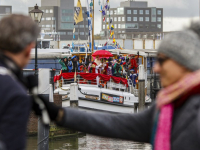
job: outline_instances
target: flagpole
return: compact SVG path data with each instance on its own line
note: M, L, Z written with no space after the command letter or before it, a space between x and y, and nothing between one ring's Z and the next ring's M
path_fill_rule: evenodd
M92 23L93 24L92 29L92 54L93 56L94 50L94 0L93 1L93 10ZM93 57L92 56L92 61L93 61Z

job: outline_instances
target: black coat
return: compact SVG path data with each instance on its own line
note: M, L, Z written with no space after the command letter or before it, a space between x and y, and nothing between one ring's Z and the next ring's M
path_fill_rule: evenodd
M0 73L0 139L6 146L6 150L23 150L25 149L26 141L26 136L27 126L29 115L31 108L31 103L30 99L27 95L27 91L25 87L22 83L22 78L20 69L17 69L14 71L12 71L14 78L9 75L2 75L2 73ZM0 67L7 67L4 63L0 62ZM12 61L8 59L11 63ZM16 67L17 68L17 66L13 63Z
M79 111L74 109L66 108L64 110L65 112L63 121L60 124L65 127L96 135L114 138L118 138L140 142L151 143L151 135L154 117L155 111L155 104L146 110L137 114L120 114L98 113L88 113L83 111ZM187 102L179 108L174 111L171 135L171 150L199 150L200 148L200 95L196 95L189 98Z

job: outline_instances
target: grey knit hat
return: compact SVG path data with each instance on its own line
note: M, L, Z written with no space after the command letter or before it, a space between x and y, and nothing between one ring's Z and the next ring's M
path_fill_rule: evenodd
M163 40L160 45L158 49L158 53L161 53L172 59L181 65L191 70L191 71L195 71L200 69L200 22L195 22L197 23L192 23L190 27L183 31L175 32L167 35Z

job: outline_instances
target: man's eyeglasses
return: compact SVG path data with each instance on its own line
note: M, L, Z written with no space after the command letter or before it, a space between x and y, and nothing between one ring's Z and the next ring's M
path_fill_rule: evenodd
M157 61L161 66L163 65L165 61L169 60L169 58L167 57L159 57L158 56Z

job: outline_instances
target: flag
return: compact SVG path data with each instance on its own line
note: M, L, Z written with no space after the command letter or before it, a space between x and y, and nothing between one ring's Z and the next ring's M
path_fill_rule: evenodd
M83 21L82 7L81 4L80 0L78 0L77 5L74 16L74 20L76 24Z
M114 30L114 26L112 24L111 29L112 30Z
M106 18L105 20L105 16L103 19L103 22L105 22Z
M110 25L112 23L112 19L110 19Z
M107 42L103 45L106 46L107 46L108 42Z
M73 30L73 33L75 33L75 27Z
M106 14L105 10L102 10L102 15L105 16Z
M73 34L73 39L75 39L75 34Z
M107 29L109 29L109 25L107 25Z
M115 37L113 40L113 43L116 43Z
M102 9L102 4L101 6L101 11Z
M74 42L72 42L72 48L74 48Z
M92 17L92 12L90 15L91 19Z
M114 31L112 31L110 36L112 37L114 35Z

